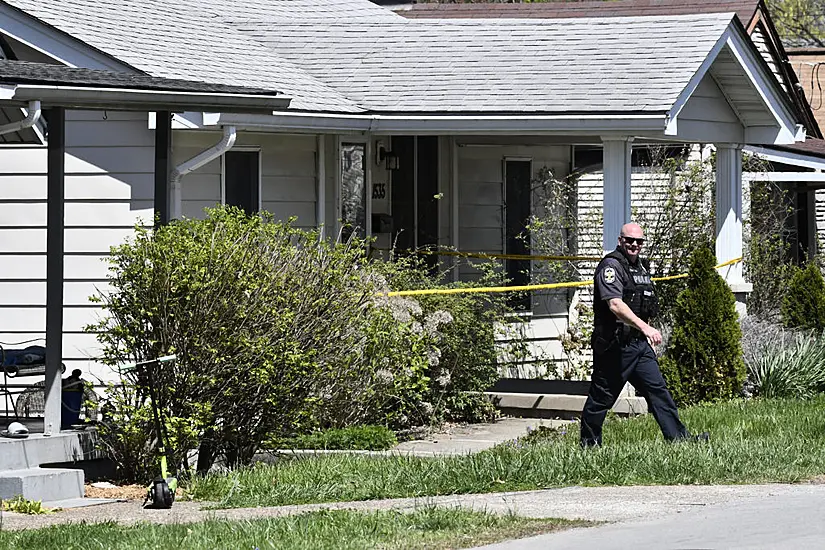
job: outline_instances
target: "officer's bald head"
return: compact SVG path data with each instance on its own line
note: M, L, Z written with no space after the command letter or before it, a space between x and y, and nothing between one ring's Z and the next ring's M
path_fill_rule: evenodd
M641 227L638 223L631 222L626 224L622 226L620 233L620 237L644 238L644 233Z
M639 224L630 222L622 226L618 240L618 248L621 250L631 263L635 263L638 258L641 248L645 239L643 230Z

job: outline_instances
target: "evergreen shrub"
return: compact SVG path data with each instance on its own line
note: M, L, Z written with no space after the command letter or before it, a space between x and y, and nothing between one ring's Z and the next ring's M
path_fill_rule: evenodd
M812 329L822 331L825 327L825 281L816 262L811 261L802 269L797 268L791 277L788 289L783 298L781 312L783 324L790 328Z
M662 362L662 369L670 387L676 390L674 397L682 405L733 397L740 393L745 379L746 371L742 356L741 339L742 335L735 306L735 299L728 285L715 270L715 258L709 246L705 245L698 248L692 255L685 289L679 295L673 311L673 329L666 356Z

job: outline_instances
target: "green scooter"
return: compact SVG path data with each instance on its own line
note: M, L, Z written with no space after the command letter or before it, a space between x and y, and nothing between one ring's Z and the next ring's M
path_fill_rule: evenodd
M161 420L158 408L156 389L151 370L147 370L149 391L153 417L158 435L158 450L160 454L160 463L161 469L160 476L156 477L148 487L146 499L143 504L144 508L161 509L169 509L173 504L177 487L177 478L169 474L166 449L166 432L165 425ZM122 370L126 371L138 369L143 366L166 363L177 359L175 354L154 359L125 365Z

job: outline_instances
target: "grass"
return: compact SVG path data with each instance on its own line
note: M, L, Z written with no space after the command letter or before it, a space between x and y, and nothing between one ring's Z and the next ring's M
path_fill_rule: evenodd
M810 400L740 400L688 408L681 413L686 425L695 432L710 430L710 444L664 442L652 416L623 419L611 418L605 426L605 447L583 451L578 444L578 426L571 426L569 433L502 445L477 454L442 458L419 458L404 456L376 457L340 455L290 461L235 471L227 475L213 475L192 480L186 489L192 499L218 502L217 507L241 507L524 490L576 485L743 484L770 482L799 482L825 473L825 396Z
M0 548L30 549L59 548L66 550L98 549L117 550L157 550L185 548L189 550L290 548L295 549L356 549L379 548L389 549L464 548L539 534L570 527L590 525L586 522L549 519L531 519L508 515L500 516L451 508L424 507L408 513L389 511L362 513L350 511L322 511L278 518L247 521L214 520L188 524L158 525L144 524L128 527L111 522L95 524L71 524L34 530L0 532Z

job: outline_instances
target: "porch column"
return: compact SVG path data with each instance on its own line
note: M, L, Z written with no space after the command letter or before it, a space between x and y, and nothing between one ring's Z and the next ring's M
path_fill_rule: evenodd
M65 160L65 108L56 107L49 110L47 119L48 127L47 178L47 235L46 328L46 342L44 436L59 432L61 423L62 379L61 375L63 324L64 244L64 182Z
M172 113L168 111L158 111L156 115L155 144L154 204L155 226L167 225L171 218L171 190L170 186L172 166Z
M716 256L719 264L743 256L742 206L742 144L717 144L716 178ZM750 290L743 277L742 262L719 269L720 273L729 284L734 292L746 292Z
M316 169L317 180L316 207L316 222L321 240L324 240L326 235L326 187L327 183L326 178L326 137L323 133L316 136L316 149L317 147L316 160L317 164Z
M622 226L630 221L631 213L631 157L632 137L603 137L603 221L603 248L606 253L615 249Z

